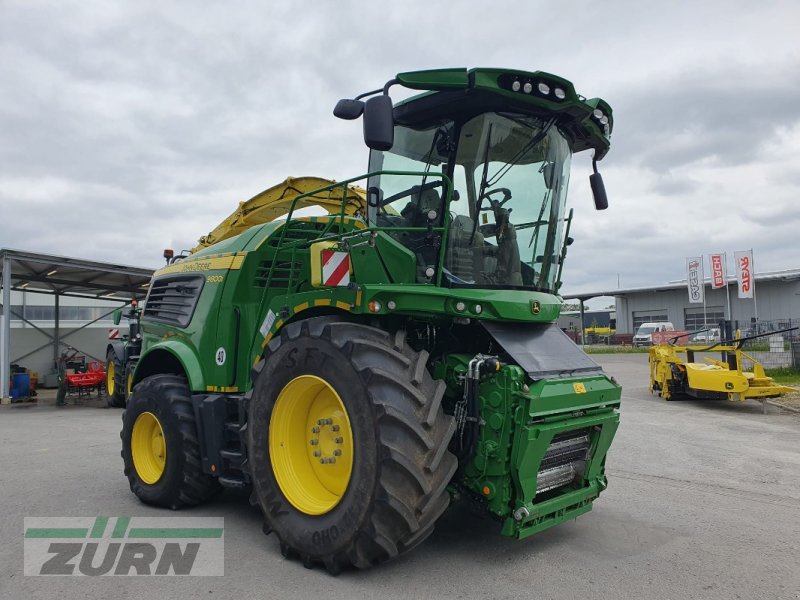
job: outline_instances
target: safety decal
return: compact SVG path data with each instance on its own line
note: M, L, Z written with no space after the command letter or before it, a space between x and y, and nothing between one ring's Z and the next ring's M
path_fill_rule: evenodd
M269 310L259 330L262 336L266 336L269 331L274 323L276 318L276 314L271 310Z
M322 284L326 286L348 286L350 282L350 264L349 253L345 252L330 250L322 250L321 254L323 266L322 271Z

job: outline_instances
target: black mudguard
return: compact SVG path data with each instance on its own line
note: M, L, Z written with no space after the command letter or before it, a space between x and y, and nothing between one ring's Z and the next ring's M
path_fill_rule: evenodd
M481 321L482 325L492 337L534 381L544 379L553 379L603 374L602 368L578 346L554 323L529 323Z

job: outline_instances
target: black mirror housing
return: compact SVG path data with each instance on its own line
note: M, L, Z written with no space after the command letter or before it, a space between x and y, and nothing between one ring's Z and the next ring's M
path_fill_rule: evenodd
M603 180L600 172L596 172L591 174L589 178L594 200L596 210L604 210L608 208L608 200Z
M333 112L334 116L346 120L354 120L361 116L364 111L364 102L359 100L349 99L342 99L337 102Z
M368 99L364 105L363 118L364 143L371 149L382 151L392 149L394 138L393 104L389 95L378 95Z

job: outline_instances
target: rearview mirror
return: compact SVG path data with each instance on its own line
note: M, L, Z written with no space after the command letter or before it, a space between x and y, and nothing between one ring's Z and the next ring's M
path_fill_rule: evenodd
M378 95L368 99L364 105L363 116L363 131L365 144L371 149L382 151L392 149L394 135L393 106L391 98L387 95Z
M594 200L596 210L604 210L608 208L608 199L601 174L597 170L596 161L593 160L593 166L594 172L589 178Z
M349 120L353 120L361 116L364 111L364 102L359 100L349 99L340 99L334 109L333 114L338 118Z
M114 326L115 325L119 325L120 322L122 317L122 310L120 309L115 309L112 314L112 318Z

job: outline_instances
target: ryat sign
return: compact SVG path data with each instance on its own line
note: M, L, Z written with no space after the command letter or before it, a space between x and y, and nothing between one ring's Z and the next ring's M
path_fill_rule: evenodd
M212 518L76 517L25 517L24 522L24 575L39 575L109 576L114 575L175 575L224 576L224 518Z

